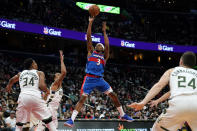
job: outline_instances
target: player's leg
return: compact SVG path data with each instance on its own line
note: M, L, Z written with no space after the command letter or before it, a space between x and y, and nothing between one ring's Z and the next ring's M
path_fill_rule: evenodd
M44 131L46 127L42 121L39 121L39 122L36 127L36 131Z
M184 102L184 106L185 106L189 108L188 111L184 111L187 112L185 115L186 120L192 131L197 131L197 102L196 104L197 99L197 95L195 94L196 95L187 96L183 96L183 99L186 100L182 102Z
M171 131L176 131L181 128L185 121L186 121L185 116L187 116L188 107L185 107L187 106L183 104L186 103L187 99L183 98L181 97L183 96L178 96L168 101L169 105L169 107L165 110L164 111L158 118L154 124L153 129L153 131L163 131L165 129Z
M80 99L75 107L75 108L70 119L64 123L64 126L73 127L74 123L74 121L76 117L80 111L83 106L83 105L86 100L88 96L92 91L95 87L95 85L93 84L95 84L94 80L96 79L85 76L81 89L81 95Z
M85 101L88 95L86 95L82 94L80 98L80 99L75 107L75 108L70 119L64 123L64 126L67 126L72 128L74 124L74 121L81 109L82 108Z
M192 121L188 121L188 125L189 125L192 131L197 131L197 120L190 120Z
M18 105L16 111L16 131L22 131L23 129L23 125L24 125L28 122L30 121L30 112L31 111L28 111L32 109L28 109L25 105L28 105L25 103L29 100L28 97L24 96L26 95L21 96L23 95L19 96L18 101Z
M183 120L179 117L172 115L174 114L169 113L163 114L163 112L155 122L153 126L152 131L176 131L181 128L185 121Z
M56 128L58 128L58 124L57 113L57 109L56 108L58 107L55 107L51 104L49 102L49 106L48 106L51 112L52 116L53 123L55 124Z
M52 116L50 111L48 107L47 106L47 105L44 100L40 98L35 97L33 98L32 98L35 102L32 109L32 112L35 117L43 122L50 131L57 131L57 130L54 123L52 121Z
M110 98L113 102L120 114L122 120L133 121L134 119L125 114L121 104L119 101L118 97L117 97L116 93L114 93L110 85L102 78L100 78L100 82L99 80L97 89L98 90L104 93L110 97Z
M28 122L24 124L23 127L23 131L29 131L30 129L30 122Z

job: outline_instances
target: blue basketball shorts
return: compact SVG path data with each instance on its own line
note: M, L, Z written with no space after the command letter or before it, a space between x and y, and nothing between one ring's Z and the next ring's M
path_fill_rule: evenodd
M103 79L103 77L96 78L87 76L85 76L84 79L81 89L81 95L83 94L88 95L95 89L103 93L107 94L114 91L112 90L111 86Z

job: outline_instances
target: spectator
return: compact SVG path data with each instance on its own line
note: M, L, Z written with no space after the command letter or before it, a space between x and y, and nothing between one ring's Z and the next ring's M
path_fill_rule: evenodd
M7 128L6 124L3 118L3 112L0 112L0 131L11 131L11 129L9 128Z
M93 119L93 117L89 111L88 111L85 117L85 119Z
M11 111L10 114L11 115L7 118L5 120L6 123L8 128L11 128L12 131L15 131L16 121L15 115L15 111Z

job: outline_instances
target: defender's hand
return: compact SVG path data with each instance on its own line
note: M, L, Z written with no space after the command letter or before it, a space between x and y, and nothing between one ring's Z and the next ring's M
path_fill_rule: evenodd
M150 102L150 107L154 107L155 106L156 108L159 102L156 100L154 100Z
M47 93L46 91L43 97L44 100L46 101L48 97L49 93L50 95L50 90L47 90Z
M9 93L11 93L11 87L7 85L6 87L6 91Z
M141 102L139 103L135 103L137 102L133 103L127 106L134 109L136 110L134 111L137 111L142 110L145 105L145 104Z
M102 25L102 31L105 32L106 32L106 22L103 22Z
M59 51L60 55L60 60L63 61L64 61L64 57L63 52L62 50Z
M95 18L93 17L89 17L89 22L93 22Z

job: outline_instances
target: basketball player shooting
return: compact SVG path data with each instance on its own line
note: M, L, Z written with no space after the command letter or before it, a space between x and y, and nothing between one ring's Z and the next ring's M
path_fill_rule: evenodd
M52 121L52 117L51 113L47 107L47 106L46 102L42 99L41 95L41 91L45 92L46 96L47 95L49 94L49 90L47 88L45 81L45 74L41 71L37 71L38 67L36 62L33 59L29 58L24 61L24 70L16 75L10 79L8 84L6 88L8 92L10 92L13 85L15 83L19 81L19 83L21 91L18 100L18 104L16 114L16 131L22 131L23 127L23 125L30 121L30 115L31 113L38 119L45 123L47 127L50 131L56 131L56 127Z
M109 57L109 42L108 37L106 33L106 22L103 22L102 29L104 35L104 39L105 47L103 44L99 43L95 46L95 50L93 46L92 47L91 30L92 26L94 19L95 18L89 18L89 23L87 31L87 52L88 50L87 58L86 71L85 69L86 75L84 79L83 84L81 88L81 97L74 110L70 119L64 123L64 125L69 127L73 127L75 118L80 111L86 99L94 89L98 89L97 90L104 93L109 96L117 108L120 114L122 120L131 121L133 121L133 119L127 115L125 114L119 101L116 95L113 91L109 84L103 79L104 67Z
M192 130L193 131L197 131L197 103L196 105L197 97L197 82L196 84L197 78L197 71L193 69L191 69L195 66L196 62L196 55L192 52L185 52L180 59L179 66L171 69L167 70L160 79L151 89L143 100L139 103L134 103L128 106L135 109L136 111L139 110L143 109L143 107L161 91L165 86L169 84L170 88L170 93L167 93L165 97L162 99L166 99L170 94L169 107L166 111L167 112L162 113L156 121L153 126L153 131L164 131L162 130L170 131L174 131L178 130L182 126L185 121L187 121Z

